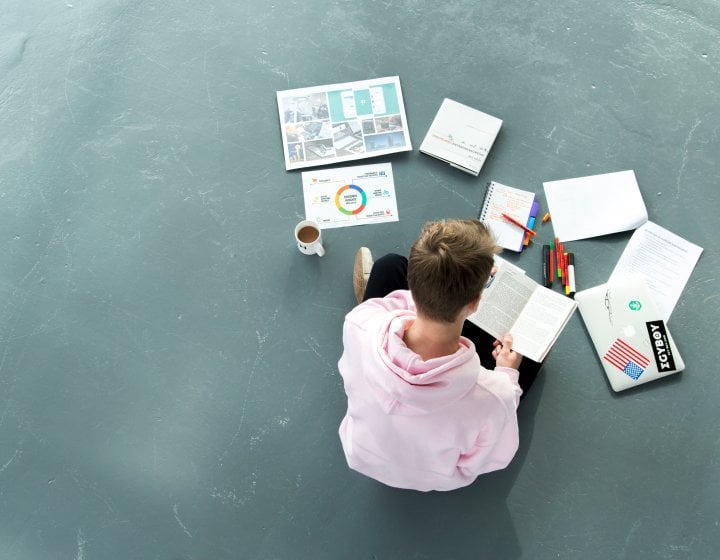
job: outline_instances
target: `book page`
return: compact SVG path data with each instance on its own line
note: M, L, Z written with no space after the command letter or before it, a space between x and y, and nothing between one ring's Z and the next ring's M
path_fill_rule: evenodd
M513 272L521 274L526 274L525 270L509 261L498 255L494 255L494 266L496 267L496 271L503 267Z
M467 319L498 339L510 331L512 326L520 315L525 304L529 299L537 283L523 274L515 272L508 268L501 267L482 294L478 310Z
M664 320L668 321L702 252L703 248L686 240L654 223L648 222L634 232L609 279L609 283L634 275L638 275L645 279L654 300Z
M555 235L563 242L594 237L634 229L646 222L648 218L647 212L633 170L543 183Z
M545 356L556 340L574 311L576 304L574 300L563 295L538 285L525 306L520 316L510 330L513 337L513 349L524 356L539 362L543 360Z

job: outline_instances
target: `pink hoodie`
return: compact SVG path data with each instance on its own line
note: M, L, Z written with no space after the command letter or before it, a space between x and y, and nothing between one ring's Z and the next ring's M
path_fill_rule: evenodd
M399 290L384 298L372 299L361 304L346 315L343 336L344 351L338 363L348 398L348 409L339 431L347 462L351 468L390 486L420 490L449 490L468 485L480 474L506 467L516 452L519 441L516 409L522 392L518 384L518 370L501 367L489 370L482 367L472 342L463 337L455 354L425 361L404 345L403 338L407 323L416 317L415 306L409 291Z

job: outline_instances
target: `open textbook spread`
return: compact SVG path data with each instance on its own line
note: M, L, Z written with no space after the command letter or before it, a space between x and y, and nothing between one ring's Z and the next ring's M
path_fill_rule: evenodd
M508 332L513 335L513 350L536 362L541 362L545 357L561 333L576 308L576 304L574 300L542 286L515 268L500 264L496 273L483 292L478 309L468 320L498 339Z

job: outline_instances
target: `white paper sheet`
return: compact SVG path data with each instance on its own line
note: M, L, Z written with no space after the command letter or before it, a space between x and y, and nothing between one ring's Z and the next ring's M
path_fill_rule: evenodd
M630 170L612 173L543 183L555 234L562 242L595 237L635 229L647 221L648 215L634 172Z
M338 168L330 168L302 173L302 178L306 219L316 221L324 229L398 221L398 211L391 163L378 164Z
M662 227L652 222L648 222L635 231L627 245L610 277L608 283L633 275L640 276L644 278L665 321L669 319L704 248L686 240Z
M276 92L286 170L331 164L412 150L400 83L398 75L383 78L302 88Z

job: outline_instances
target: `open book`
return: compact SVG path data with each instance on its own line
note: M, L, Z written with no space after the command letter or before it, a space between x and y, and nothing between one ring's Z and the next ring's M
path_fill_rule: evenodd
M536 362L542 362L569 320L577 306L574 300L542 286L524 274L505 266L500 266L482 294L478 310L467 319L498 339L508 332L513 335L513 350Z

